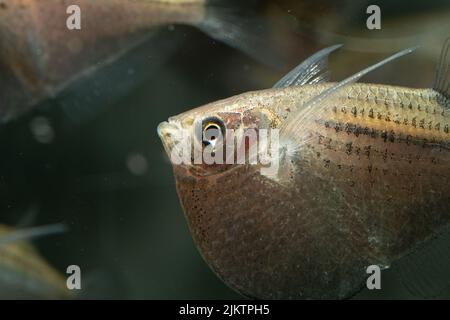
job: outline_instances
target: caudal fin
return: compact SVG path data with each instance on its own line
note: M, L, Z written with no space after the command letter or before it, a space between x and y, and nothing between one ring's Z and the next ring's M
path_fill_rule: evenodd
M392 269L400 278L404 287L414 296L421 298L437 298L450 288L449 270L450 266L450 231L449 227L444 227L440 232L422 244L417 246L412 252L398 260L392 264Z
M271 45L270 29L268 23L254 11L243 7L243 1L207 0L207 13L205 18L198 26L199 28L213 38L244 52L251 57L266 65L279 69L283 67L284 63L280 52Z

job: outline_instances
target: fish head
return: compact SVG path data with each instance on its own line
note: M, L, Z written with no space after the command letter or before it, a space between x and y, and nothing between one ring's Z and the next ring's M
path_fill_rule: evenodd
M286 195L285 190L260 173L263 163L249 164L250 156L249 152L245 163L227 163L219 164L195 163L195 155L190 154L187 163L177 161L184 157L182 147L188 146L191 152L197 145L203 152L213 145L218 149L221 143L212 141L208 131L214 132L225 128L227 133L231 130L237 132L234 141L236 154L240 147L247 151L251 149L251 142L239 144L240 136L243 132L254 130L259 133L263 129L277 129L283 120L282 113L278 113L270 99L274 95L259 92L259 94L248 93L213 103L194 109L173 117L159 125L158 132L167 153L172 163L179 198L194 241L208 264L230 287L247 296L264 296L263 292L253 286L258 283L253 280L256 274L264 274L263 269L269 267L267 261L278 264L280 260L268 259L267 251L270 247L270 254L281 252L273 244L272 234L277 234L278 230L273 231L274 219L283 219L284 212L288 212L288 202L283 200ZM237 156L224 152L224 158L237 160ZM272 215L280 209L283 214ZM225 133L225 146L229 137ZM261 282L270 281L264 277ZM247 263L242 263L243 259L248 259Z
M225 175L234 170L248 168L258 169L260 165L257 160L259 151L258 146L262 146L261 135L263 130L268 135L267 131L276 129L280 122L280 116L275 113L259 99L255 99L256 94L248 93L205 105L174 116L159 124L157 131L177 175L187 175L192 178L202 178L207 177L212 178Z

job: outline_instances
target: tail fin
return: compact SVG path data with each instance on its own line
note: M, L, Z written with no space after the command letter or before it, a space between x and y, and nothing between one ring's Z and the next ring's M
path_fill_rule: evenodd
M274 49L270 44L270 29L266 21L253 10L243 8L243 1L207 0L207 12L206 17L198 27L203 31L213 38L229 45L244 52L251 57L261 62L266 65L279 69L283 68L284 64L281 54Z
M440 93L448 99L450 100L450 37L444 43L443 47L441 52L440 59L437 66L436 74L433 86L433 89Z
M53 224L50 225L21 229L14 231L4 236L0 237L0 248L16 242L22 241L45 236L62 233L66 231L66 227L62 224Z

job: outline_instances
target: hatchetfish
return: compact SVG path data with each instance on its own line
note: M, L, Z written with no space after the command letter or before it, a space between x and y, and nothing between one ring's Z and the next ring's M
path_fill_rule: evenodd
M402 282L416 294L435 294L449 284L450 252L449 248L450 192L450 38L443 48L433 88L421 89L356 82L365 74L395 59L413 52L415 48L404 50L340 82L328 82L327 56L340 45L321 50L290 72L271 89L246 93L200 107L170 118L158 126L158 133L172 162L178 195L194 240L205 261L225 283L247 297L276 299L329 298L349 298L364 287L368 278L367 267L374 265L383 268L405 265ZM420 261L420 265L429 265L436 273L419 272L412 261ZM251 156L252 147L263 148L262 156ZM244 151L245 161L237 162L239 149ZM255 140L247 131L259 133ZM270 133L264 139L263 129ZM439 273L445 278L435 279ZM422 259L414 260L420 254Z
M44 1L30 0L8 0L2 2L0 8L0 77L1 91L0 120L6 121L23 113L47 98L52 98L79 79L84 79L100 69L114 62L125 53L148 38L152 31L161 26L172 24L182 24L195 26L214 38L239 49L258 60L272 64L278 59L267 46L265 39L266 31L262 19L253 14L240 9L242 4L236 5L225 0L65 0L48 0ZM78 5L81 30L69 30L66 21L77 11L68 11L68 7ZM166 46L156 43L162 49Z
M67 288L66 281L62 275L45 261L37 251L27 241L34 238L62 232L64 231L64 227L59 224L45 226L33 227L22 229L15 229L4 225L0 225L0 299L67 299L72 297L71 293Z

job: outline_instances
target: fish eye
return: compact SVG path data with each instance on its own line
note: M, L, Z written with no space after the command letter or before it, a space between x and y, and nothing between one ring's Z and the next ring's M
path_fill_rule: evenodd
M207 145L212 144L212 145L216 144L218 140L221 140L224 134L225 128L224 124L222 120L216 117L211 117L204 120L203 121L203 137L202 139L204 144Z

